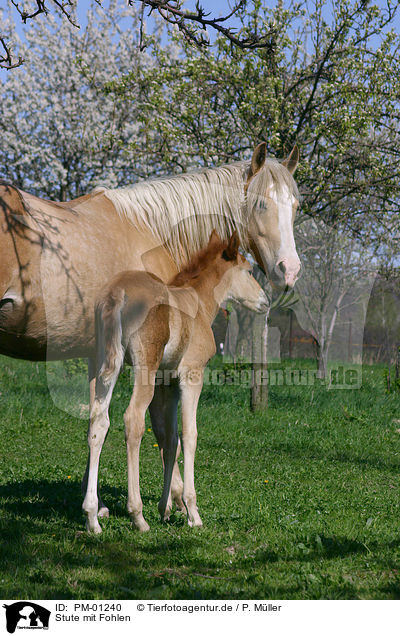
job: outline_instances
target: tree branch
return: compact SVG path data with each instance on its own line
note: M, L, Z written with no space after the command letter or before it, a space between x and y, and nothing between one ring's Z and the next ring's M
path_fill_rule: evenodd
M0 68L3 68L7 70L18 67L23 64L23 59L19 55L18 59L13 56L10 45L6 43L4 36L0 35L0 45L3 50L0 53Z
M270 25L266 28L266 32L261 35L254 33L249 33L243 37L232 28L222 24L239 13L247 4L247 0L240 0L227 15L211 19L199 2L196 2L196 12L182 10L182 0L128 0L131 6L137 1L150 8L150 13L155 9L166 22L175 26L179 29L187 40L201 47L209 46L210 42L207 33L207 27L211 28L221 34L240 49L268 49L272 51L275 47L277 29ZM200 32L197 28L198 24L201 28Z
M36 8L30 12L20 8L19 3L15 0L11 0L11 2L20 15L23 22L24 23L33 18L41 14L49 14L49 9L45 2L49 2L57 7L72 25L78 28L80 26L76 23L72 13L77 3L72 0L35 0Z
M262 34L242 29L238 31L234 28L224 25L228 20L238 15L246 8L248 0L238 0L232 9L224 16L213 18L204 9L198 0L195 11L187 11L183 9L183 0L128 0L128 4L132 6L136 3L140 3L140 27L139 50L143 50L145 46L143 34L144 11L147 6L150 10L149 16L155 9L165 22L177 27L187 40L199 47L206 47L210 45L207 27L226 38L231 44L241 49L261 49L268 50L272 53L275 49L278 30L273 24L265 25L265 29ZM67 20L74 26L79 28L74 16L74 10L78 0L34 0L33 7L27 10L16 0L10 0L19 14L24 24L42 14L48 15L52 7L56 7ZM4 51L4 55L0 55L0 68L12 69L24 63L22 58L17 59L12 56L9 45L4 36L0 34L0 43ZM95 1L102 6L102 0Z

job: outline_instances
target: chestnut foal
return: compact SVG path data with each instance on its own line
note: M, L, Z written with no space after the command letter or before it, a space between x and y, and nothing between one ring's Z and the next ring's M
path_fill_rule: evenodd
M82 509L87 513L87 530L99 534L97 484L100 453L109 427L109 405L114 387L126 354L135 368L135 383L130 403L124 415L128 462L128 511L134 525L143 532L150 529L143 516L139 485L139 449L145 426L145 413L153 398L156 372L161 368L170 383L174 383L178 399L180 387L182 404L182 437L184 456L184 476L183 493L179 493L186 508L189 526L201 526L202 522L197 509L194 482L194 459L197 439L196 416L197 406L203 383L204 368L216 350L211 326L221 303L229 298L238 301L260 314L269 310L268 298L250 272L251 266L239 252L239 241L236 230L228 241L222 241L214 229L207 247L198 253L182 271L167 286L153 274L140 271L128 271L120 273L102 290L96 306L96 396L91 410L88 438L90 454L88 485ZM164 482L163 493L158 507L162 519L168 519L172 505L170 490L172 474L178 449L177 399L163 404L162 418L165 423L163 440Z

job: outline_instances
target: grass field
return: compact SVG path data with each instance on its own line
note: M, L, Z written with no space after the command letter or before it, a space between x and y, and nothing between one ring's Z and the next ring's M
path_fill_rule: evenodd
M44 365L0 358L0 598L197 599L251 598L298 599L400 599L400 395L385 393L382 368L365 367L362 389L329 391L324 387L271 386L269 413L254 416L248 408L248 389L235 386L205 387L199 410L199 432L196 470L198 502L204 528L188 529L183 517L175 516L169 525L160 525L156 506L161 492L160 461L152 432L146 432L141 451L141 483L145 517L152 527L148 534L139 534L131 527L126 511L126 464L122 416L130 391L128 373L118 382L112 407L112 427L104 449L101 467L102 494L111 511L110 519L102 521L103 534L98 537L85 534L80 483L86 460L86 422L57 409L49 396Z

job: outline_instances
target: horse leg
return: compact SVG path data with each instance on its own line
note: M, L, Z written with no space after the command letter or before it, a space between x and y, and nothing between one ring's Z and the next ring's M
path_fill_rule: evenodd
M143 383L143 376L141 368L135 368L135 382L133 392L130 403L124 415L125 429L125 436L127 448L128 470L128 500L127 509L133 523L140 531L144 532L150 529L143 516L143 506L140 494L139 475L139 455L141 442L145 428L145 413L153 397L154 391L154 375L151 371Z
M183 481L180 472L178 463L178 459L181 451L181 442L178 434L176 453L175 460L173 467L171 486L170 495L171 502L174 502L177 510L186 514L186 508L183 502Z
M96 366L95 359L89 357L88 362L89 395L90 413L92 409L95 397L96 377ZM101 497L99 486L98 487L97 493L98 501L98 517L103 518L109 517L109 509L105 505ZM89 452L85 472L81 486L83 496L87 492L88 481L90 458L90 450Z
M86 526L88 530L97 534L101 533L101 527L98 521L98 513L100 501L98 494L98 473L100 456L103 444L110 424L108 411L114 386L118 377L119 369L117 368L109 383L106 388L99 380L96 386L96 393L90 413L90 422L88 436L89 453L87 487L85 498L82 507L87 516Z
M157 440L160 450L162 463L164 469L164 457L163 449L165 445L165 433L166 429L165 412L165 404L167 403L169 394L172 390L170 385L157 385L155 388L154 396L149 408L150 415L153 431ZM183 492L183 483L177 461L181 448L179 437L176 454L176 460L173 467L170 498L172 494L172 499L167 503L167 507L171 508L173 500L178 510L182 511L186 511L182 498Z
M182 385L182 437L184 457L184 483L183 500L188 512L188 523L190 527L198 526L202 526L202 522L198 512L196 501L196 495L194 483L194 461L197 442L197 430L196 419L197 407L202 388L202 381L198 384L192 385L183 381Z
M172 509L171 488L171 483L174 466L176 465L178 442L179 442L177 416L177 411L179 399L179 385L177 380L170 387L169 391L164 393L164 401L163 405L164 413L164 422L165 426L162 453L162 457L164 465L164 480L162 496L158 505L158 509L161 516L162 521L168 520Z

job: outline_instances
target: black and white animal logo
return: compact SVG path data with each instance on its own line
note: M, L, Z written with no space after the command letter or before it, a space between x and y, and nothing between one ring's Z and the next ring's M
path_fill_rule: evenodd
M13 634L17 628L20 629L48 629L49 619L51 612L45 608L35 603L28 601L21 601L8 605L3 605L6 611L6 627L8 632Z

